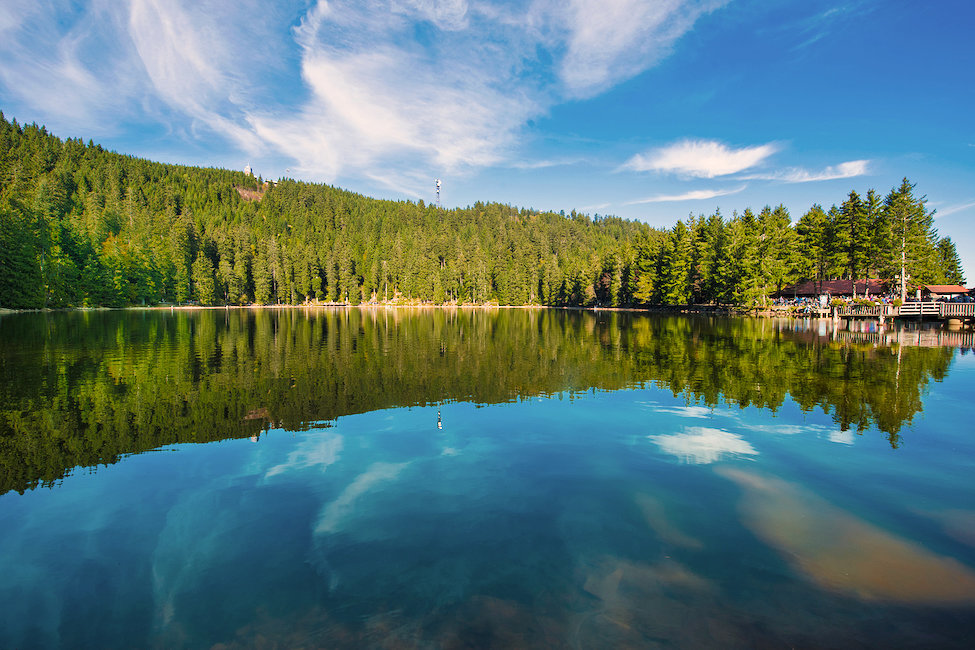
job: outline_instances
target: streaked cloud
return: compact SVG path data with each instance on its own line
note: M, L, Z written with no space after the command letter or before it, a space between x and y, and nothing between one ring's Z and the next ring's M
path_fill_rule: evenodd
M756 425L744 425L748 430L776 435L806 435L828 440L835 443L850 445L854 444L854 433L850 430L845 431L816 424L792 424Z
M721 416L721 417L738 418L737 413L733 411L725 409L715 409L710 407L697 405L677 406L665 406L655 401L641 401L640 404L651 409L656 413L668 414L691 418L711 418Z
M733 174L755 167L780 150L780 145L772 143L734 149L718 141L704 140L683 140L670 145L635 155L622 165L621 169L641 172L648 171L671 173L695 177L708 178Z
M939 218L970 209L975 207L975 201L961 204L949 206L942 209L938 209L935 213L935 218Z
M768 174L754 174L741 177L745 179L766 180L772 180L790 183L803 183L843 179L861 176L869 174L871 160L854 160L841 163L834 166L829 166L819 171L812 172L802 168L792 168Z
M748 186L742 185L736 188L721 190L695 190L675 195L658 195L626 202L624 205L630 205L665 202L675 202L695 200L704 200L737 193L742 191Z
M86 134L102 134L112 130L120 114L126 114L129 103L140 87L139 68L126 39L118 37L112 6L99 3L84 11L65 3L23 3L4 3L0 10L0 97L8 110L12 99L17 98L37 111L42 118L54 119L72 129L84 129Z
M837 23L850 22L865 19L865 15L874 9L868 3L854 2L843 5L835 6L802 20L795 24L787 24L780 27L784 31L795 32L796 36L801 39L792 49L796 51L809 47L834 33Z
M227 20L217 3L181 3L169 0L131 0L128 18L128 32L156 95L171 107L232 140L244 151L257 154L259 147L248 127L240 123L241 107L247 105L248 84L245 67L241 66L233 40L240 30L221 29L220 21ZM247 13L250 8L245 4L231 14Z
M395 188L407 188L440 171L459 173L511 161L527 122L566 100L593 96L659 63L699 17L725 4L728 0L668 0L648 4L639 0L535 0L528 5L467 0L341 0L281 3L269 7L252 0L132 0L128 3L94 0L86 4L55 0L0 8L1 47L0 85L41 117L55 113L80 115L79 124L118 123L121 114L151 116L160 126L193 141L204 132L215 133L248 157L287 158L296 175L313 181L355 175Z
M399 475L410 463L393 463L377 462L369 466L366 471L356 477L339 495L336 499L328 504L322 511L314 530L315 534L332 533L338 530L344 521L354 510L359 499L382 484L396 479Z
M288 472L315 467L319 467L323 472L330 466L338 461L343 447L343 436L333 433L313 433L300 443L295 449L290 452L285 462L271 467L265 474L265 478Z
M531 160L517 160L507 165L512 168L528 170L545 169L556 167L570 166L584 163L585 159L581 157L566 158L541 160L529 161Z
M699 17L724 5L728 0L693 1L665 0L650 3L643 0L571 0L567 2L536 2L536 7L541 6L554 13L554 22L565 31L565 54L559 66L559 75L569 97L590 97L623 80L630 78L654 65L671 51L675 42L690 29Z
M758 451L741 436L721 429L702 427L690 427L677 434L655 435L648 436L663 452L677 457L683 462L691 464L708 464L716 462L727 456L758 456Z

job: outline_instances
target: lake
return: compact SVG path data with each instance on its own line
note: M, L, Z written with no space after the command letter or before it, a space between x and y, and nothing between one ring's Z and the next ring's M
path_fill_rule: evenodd
M975 630L975 407L975 360L969 336L867 326L851 333L828 322L533 310L339 309L113 311L0 315L0 646L129 648L596 647L970 647Z

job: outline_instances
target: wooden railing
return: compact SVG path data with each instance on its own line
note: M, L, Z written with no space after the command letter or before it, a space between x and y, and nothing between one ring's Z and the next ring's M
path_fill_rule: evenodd
M879 318L906 317L920 317L929 316L943 319L950 318L975 318L975 303L964 303L932 302L908 302L898 307L891 305L853 305L839 309L837 315L842 318Z
M870 332L866 332L839 330L835 331L835 339L842 341L849 341L859 343L869 343L881 345L898 345L922 347L953 347L970 348L975 347L975 332L969 331L951 331L939 328L931 329L918 329L909 330L893 329Z
M955 303L948 302L944 303L940 303L940 316L943 318L956 318L975 317L975 303Z
M839 316L843 317L864 318L876 318L893 316L896 313L894 305L853 305L839 310Z
M931 302L906 302L898 308L897 313L898 316L940 316L940 310L939 306L945 303Z

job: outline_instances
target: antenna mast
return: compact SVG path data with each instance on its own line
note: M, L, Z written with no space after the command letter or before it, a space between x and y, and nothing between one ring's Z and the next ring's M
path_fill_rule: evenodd
M439 210L441 207L440 193L441 189L441 180L436 178L436 197L437 195L436 204Z

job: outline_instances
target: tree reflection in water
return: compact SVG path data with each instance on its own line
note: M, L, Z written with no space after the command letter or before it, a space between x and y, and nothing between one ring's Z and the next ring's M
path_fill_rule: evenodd
M822 323L710 317L678 317L615 312L594 313L557 310L328 308L323 309L82 312L0 316L0 493L52 483L74 467L113 463L121 457L171 444L256 436L269 427L300 431L346 415L387 408L464 401L488 404L595 389L616 390L653 383L706 408L723 403L776 410L789 398L806 410L820 409L831 414L843 431L880 429L896 449L902 428L921 410L925 386L946 376L955 352L952 348L888 346L876 340L837 335Z

